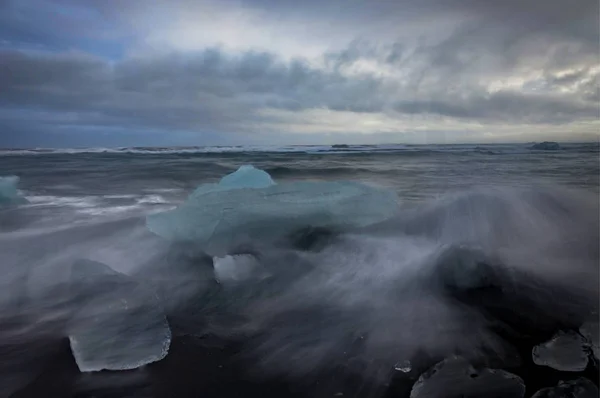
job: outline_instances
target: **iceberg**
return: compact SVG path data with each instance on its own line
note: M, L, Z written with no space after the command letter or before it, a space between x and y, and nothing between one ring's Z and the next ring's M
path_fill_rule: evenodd
M560 145L556 142L546 141L532 145L530 149L535 150L539 150L552 151L559 150L561 149Z
M489 397L522 398L525 393L525 385L522 379L515 375L502 370L483 368L476 369L465 359L461 357L451 357L440 362L420 376L411 391L410 398L470 397Z
M171 332L160 302L153 291L130 277L115 271L101 263L86 260L77 262L72 267L70 284L73 297L79 304L79 308L70 321L68 335L73 356L81 372L89 372L105 370L124 370L133 369L162 359L167 355L171 340Z
M534 363L538 365L547 366L560 371L580 372L586 369L588 362L588 354L584 338L579 334L575 332L561 332L556 334L548 341L534 347L532 351L532 358Z
M250 165L243 165L235 172L227 175L222 178L219 183L204 184L200 186L190 195L190 199L201 197L202 195L213 192L221 192L233 189L252 188L258 189L265 188L275 185L275 183L267 172L257 169Z
M336 229L362 227L383 221L396 214L398 207L396 193L355 182L323 182L305 181L276 184L267 173L251 166L242 166L235 172L222 178L218 184L203 184L193 192L185 203L173 210L148 216L147 225L150 231L170 241L190 241L211 256L227 255L232 250L254 240L266 241L280 238L307 227Z
M4 177L0 177L0 206L6 206L18 204L27 203L27 200L23 197L21 195L18 190L18 186L20 179L18 176L6 176Z
M563 398L567 397L574 398L597 398L599 395L599 391L595 384L585 378L582 377L575 380L565 381L560 381L557 387L552 387L544 388L535 393L531 398Z

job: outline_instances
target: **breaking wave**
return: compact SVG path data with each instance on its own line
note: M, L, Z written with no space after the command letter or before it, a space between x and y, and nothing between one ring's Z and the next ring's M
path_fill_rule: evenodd
M81 148L66 148L0 149L0 156L63 155L94 154L159 155L175 155L257 153L302 153L318 155L333 154L343 155L372 154L399 154L418 156L422 155L443 153L450 154L511 155L532 153L531 144L504 144L472 145L468 144L412 145L391 144L381 145L343 145L293 145L289 146L263 145L229 146L210 146L162 147L123 147L109 148L103 147ZM596 143L573 143L569 144L561 144L561 152L580 152L595 153L600 152L600 146Z
M521 340L546 337L562 327L577 327L598 308L599 219L597 197L592 193L555 187L551 189L487 189L446 196L405 209L392 219L370 227L348 231L308 230L288 239L287 244L272 245L257 238L226 260L235 265L221 268L223 259L208 257L192 245L168 243L148 232L139 216L95 222L33 235L9 234L0 235L0 249L3 253L2 314L20 314L33 329L40 330L51 322L50 334L64 335L75 304L56 294L69 282L64 266L82 258L98 261L155 287L164 304L174 335L209 336L242 343L241 356L258 363L255 374L304 378L341 367L361 377L380 382L389 378L395 363L405 360L422 369L450 355L461 355L482 365L515 366ZM156 194L135 199L140 203L162 203L164 199ZM18 342L20 332L4 332L5 337ZM49 199L39 197L32 200L32 206ZM13 217L28 208L10 210ZM63 203L79 207L83 202Z

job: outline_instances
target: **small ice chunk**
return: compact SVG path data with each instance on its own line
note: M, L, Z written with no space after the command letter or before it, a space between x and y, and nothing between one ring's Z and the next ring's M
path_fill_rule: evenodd
M584 337L588 346L591 350L593 354L596 359L600 359L600 335L599 322L590 321L583 324L580 329L580 332Z
M408 373L412 371L412 365L410 361L406 360L402 361L400 361L395 364L394 366L394 370L399 371L404 373Z
M325 228L361 227L383 221L394 215L398 209L396 193L353 182L299 182L275 184L267 173L249 166L243 166L233 174L225 177L217 184L202 185L190 195L189 199L175 210L148 216L147 225L152 232L166 239L174 241L192 241L200 248L213 256L221 256L253 240L275 240L306 227Z
M451 357L442 361L421 375L413 387L410 396L412 398L457 398L461 397L470 398L498 397L509 398L522 398L525 393L525 386L523 380L517 376L505 371L485 368L481 369L474 368L466 359L459 357Z
M534 347L532 351L532 358L534 363L538 365L547 366L560 371L565 371L578 372L586 369L588 362L588 355L583 337L577 333L572 331L566 332L561 331L556 334L548 341Z
M214 257L213 262L215 277L216 280L221 283L227 283L244 281L250 279L263 279L269 275L262 267L254 256L249 254L245 254L243 255L229 255L222 257Z
M71 275L71 289L80 307L71 319L69 327L69 339L72 352L80 371L87 372L105 370L122 370L133 369L162 359L168 354L171 338L171 332L160 302L154 292L130 277L115 271L103 264L85 260L73 265Z
M599 394L599 391L595 384L585 378L579 378L575 380L566 381L560 381L556 387L551 387L542 389L535 393L531 398L563 398L567 397L572 398L598 398Z
M0 206L6 206L18 204L27 203L27 200L20 194L18 190L18 186L20 179L18 176L7 176L3 177L0 177Z

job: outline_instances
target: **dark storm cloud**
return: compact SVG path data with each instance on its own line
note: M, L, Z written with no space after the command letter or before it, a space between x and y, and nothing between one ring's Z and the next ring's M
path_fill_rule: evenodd
M464 15L469 18L483 20L498 24L515 25L520 24L527 25L531 30L555 32L572 32L568 34L576 36L582 35L588 37L594 33L586 29L590 26L598 28L599 3L594 0L513 0L493 1L471 0L423 0L419 1L403 0L375 0L371 1L357 0L307 0L300 2L293 0L242 0L241 3L281 15L309 15L314 18L324 18L337 17L343 22L349 20L353 22L368 22L369 18L379 19L388 17L399 20L408 18L452 13ZM591 37L592 41L598 37Z
M122 40L127 30L119 31L117 21L106 18L100 9L86 6L85 2L74 2L63 0L1 0L0 5L0 47L11 48L23 48L51 50L65 50L76 48L113 57L122 55L124 45Z
M349 105L360 104L359 96L363 93L374 94L377 82L371 78L352 79L310 68L300 60L287 63L279 62L273 54L249 52L233 58L213 48L202 53L193 55L177 54L141 59L132 59L111 65L99 58L75 53L61 55L12 51L0 51L0 104L7 106L74 112L93 123L124 123L128 125L144 125L180 128L243 128L243 124L253 121L253 112L265 106L295 110L317 107L326 107L328 97L335 106L334 95L355 99Z
M350 45L329 50L319 60L280 56L275 50L246 50L228 51L217 46L196 51L161 50L114 58L113 54L133 28L128 24L148 5L144 2L94 1L83 3L67 0L17 2L4 0L0 2L0 40L6 43L0 51L0 120L16 131L30 123L51 126L86 126L128 129L149 128L213 132L258 132L271 123L285 128L285 120L268 114L265 109L295 112L325 109L363 114L381 114L393 119L421 115L484 123L564 124L597 119L599 102L598 1L585 0L571 2L534 0L493 2L471 0L377 1L310 0L303 2L264 0L225 1L217 4L234 9L239 5L261 11L268 21L304 20L308 30L314 21L331 21L333 30L344 30L358 24L376 29L380 20L396 21L400 33L386 32L386 37L350 37ZM446 17L461 22L446 31L427 21ZM411 39L400 27L417 19L422 29ZM161 6L194 10L198 2L176 1ZM29 112L30 118L8 117L9 112ZM47 51L32 50L30 43L37 43ZM41 4L35 13L26 13ZM107 43L117 42L110 50Z
M256 111L265 107L299 110L319 108L355 112L382 112L393 111L410 114L429 113L459 118L564 122L580 118L596 117L597 103L584 95L594 95L583 88L598 80L588 69L561 76L550 75L540 81L547 92L533 93L505 90L489 94L482 83L468 80L477 75L474 66L462 65L462 61L443 55L444 62L427 64L432 55L419 49L396 62L399 66L408 65L406 81L402 82L365 73L348 77L340 70L363 58L348 61L347 52L341 53L337 69L329 71L312 67L299 60L284 63L271 54L251 52L231 57L214 48L199 54L170 54L166 56L129 60L110 64L99 58L77 53L59 55L8 51L0 52L0 103L7 107L28 107L78 113L92 123L159 126L167 128L243 128L244 121L257 121ZM564 85L582 87L582 92L562 94L556 90ZM381 58L388 59L390 55L383 51Z

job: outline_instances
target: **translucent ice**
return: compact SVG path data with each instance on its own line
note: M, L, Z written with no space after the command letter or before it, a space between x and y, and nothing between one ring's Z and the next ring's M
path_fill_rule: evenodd
M505 371L485 368L481 369L474 368L466 359L459 357L453 357L446 359L421 375L413 387L410 396L412 398L453 398L466 397L470 398L481 397L489 397L522 398L525 393L525 386L522 379L517 376Z
M405 361L401 361L397 362L394 366L394 370L399 371L403 373L408 373L412 371L412 366L410 361L406 360Z
M213 262L215 277L216 280L221 283L233 283L253 279L262 279L268 276L268 274L261 266L254 256L246 254L247 255L229 255L222 257L214 257Z
M266 188L275 184L270 175L263 170L257 169L250 165L243 165L235 172L227 175L221 179L219 183L204 184L200 186L190 195L190 199L199 197L207 193L214 192L220 192L233 189L252 188Z
M538 365L547 366L560 371L570 371L575 372L582 371L587 367L588 361L588 355L586 349L585 342L582 336L574 332L558 332L553 338L546 342L535 346L532 351L532 358L534 363Z
M275 184L270 175L266 172L262 170L254 168L252 165L245 165L240 167L237 171L222 178L219 185L223 187L234 188L265 188Z
M90 261L81 261L73 265L71 276L71 288L79 305L79 310L73 317L69 326L69 338L72 351L80 371L85 372L105 370L120 370L133 369L162 359L167 355L171 339L171 333L160 303L152 291L126 275L117 272L103 264Z
M0 177L0 206L12 205L17 204L25 203L26 199L21 196L18 190L18 184L20 180L18 176L8 176L4 177Z
M572 398L597 398L599 395L599 390L590 380L583 378L579 378L575 380L562 381L555 387L544 388L540 390L531 397L534 398L563 398L567 397Z
M382 221L397 213L397 199L395 193L354 182L299 182L275 184L267 173L249 166L243 166L236 172L223 178L220 183L202 185L192 193L187 201L175 210L149 216L147 220L147 227L156 234L172 241L191 241L213 256L226 254L234 248L254 240L277 239L305 227L328 228L361 227Z

